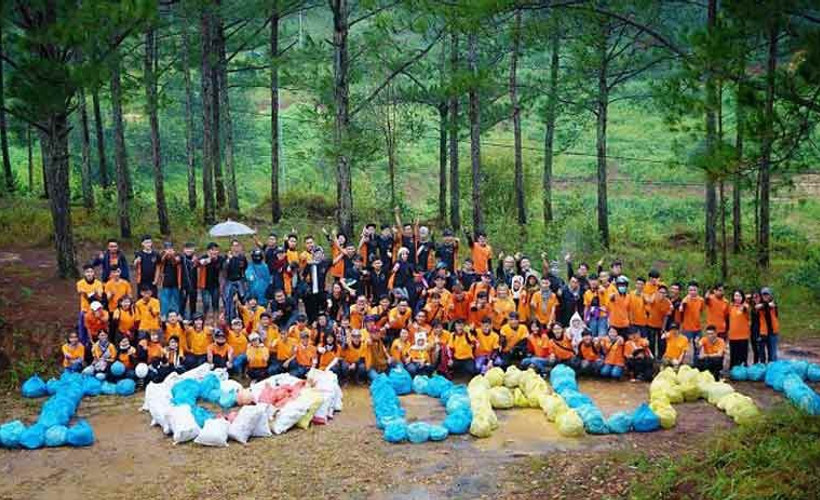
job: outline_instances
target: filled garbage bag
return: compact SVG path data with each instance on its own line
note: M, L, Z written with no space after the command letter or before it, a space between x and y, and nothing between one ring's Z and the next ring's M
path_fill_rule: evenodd
M405 369L400 366L397 366L391 369L388 376L391 384L398 395L404 395L412 392L412 379L409 373Z
M57 425L51 427L46 430L44 438L45 447L58 447L66 445L68 429L65 425Z
M50 396L56 394L62 385L62 383L59 379L51 378L46 383L47 392Z
M214 418L213 412L212 413L201 406L197 405L192 407L192 413L196 422L199 427L203 427L207 420Z
M559 393L567 389L576 390L578 389L577 382L574 370L566 365L559 364L550 371L550 383L555 391Z
M427 386L429 381L429 377L424 375L418 375L413 380L413 392L420 394L426 394Z
M810 415L815 416L820 415L820 396L800 378L797 374L791 373L784 378L784 393L789 400L800 409Z
M115 361L110 367L110 373L115 377L119 377L125 374L126 369L123 363L119 361Z
M68 398L55 395L48 399L43 405L37 422L47 428L57 425L67 425L74 414L76 410L76 404Z
M678 384L683 385L690 383L696 383L699 372L698 370L688 365L682 365L679 369L676 376L676 380Z
M134 394L136 386L133 379L126 378L121 380L117 382L116 387L116 393L120 396L129 396Z
M696 401L700 398L701 394L700 388L696 383L692 382L688 382L679 386L681 392L685 401L688 402Z
M13 420L15 421L10 421L0 426L0 444L6 448L15 448L19 446L21 436L26 429L25 425L19 420Z
M636 432L651 432L660 429L661 425L659 418L646 403L642 403L636 410L633 415L633 427Z
M758 363L753 365L752 365L747 368L747 376L748 380L753 381L763 381L765 377L767 369L766 365L762 363Z
M447 428L441 425L430 425L429 434L429 439L432 441L442 441L448 437L449 433Z
M607 421L607 426L612 433L619 434L623 434L629 432L632 428L632 415L628 412L617 412L610 416L610 417Z
M765 380L765 384L779 392L783 392L783 386L786 376L792 372L792 367L790 362L786 361L775 361L767 365Z
M101 394L106 395L115 395L116 393L116 384L107 381L103 381L101 387Z
M513 365L508 368L504 376L503 384L507 387L511 389L518 387L523 375L523 372Z
M562 397L556 394L551 394L541 399L542 405L542 409L550 422L555 422L560 414L570 409Z
M218 402L219 406L224 410L229 409L236 405L236 400L237 392L234 390L229 390L221 392Z
M567 437L578 437L584 435L584 425L582 420L575 410L569 409L559 415L556 421L560 434Z
M46 428L41 424L37 423L29 427L22 432L19 439L19 445L26 449L36 449L40 448L44 445Z
M81 419L68 429L67 438L67 444L73 447L80 447L89 446L93 444L95 440L93 430L86 420Z
M594 401L587 395L579 392L577 390L567 389L559 393L569 407L574 409L586 405L594 405Z
M386 424L383 435L385 440L391 443L399 443L403 441L407 438L407 429L408 427L404 419L395 419Z
M583 405L575 410L580 418L581 418L587 433L594 434L607 434L609 431L604 417L600 410L595 405Z
M520 387L516 387L513 392L514 400L514 406L517 408L527 408L530 406L529 401L522 391Z
M101 394L102 388L102 382L95 377L91 376L84 376L82 384L84 396L97 396Z
M430 378L426 388L426 394L430 396L435 398L439 398L444 392L446 390L453 385L451 381L440 375L437 374Z
M673 406L669 403L658 401L650 403L650 408L657 416L660 422L661 427L665 429L672 429L676 424L677 413Z
M223 418L213 418L206 421L202 429L194 440L195 443L205 446L220 447L227 447L229 422Z
M188 379L184 379L176 383L171 389L172 401L173 404L178 406L187 405L192 407L196 405L196 402L200 395L200 382L194 379L190 378Z
M815 383L820 382L820 365L812 363L807 369L806 379L810 382Z
M702 388L702 392L710 404L717 404L719 399L726 395L734 392L734 388L730 385L724 382L714 382L716 383L708 384Z
M468 408L451 412L448 413L444 420L443 425L450 434L458 435L467 433L470 429L472 421L472 413L468 406Z
M809 366L808 362L804 360L791 360L790 363L792 372L799 376L802 380L806 378L807 370Z
M407 437L410 442L416 444L428 441L430 437L430 424L423 422L415 422L407 426Z
M494 367L486 372L484 376L485 376L491 387L499 386L504 384L505 376L504 370L499 367Z
M473 418L470 427L470 434L478 438L485 438L491 436L493 429L493 424L491 414L487 412L482 412L473 416Z
M45 382L37 375L34 375L24 382L21 389L23 397L30 398L36 398L48 395L48 390Z
M744 381L748 380L748 368L743 365L737 365L732 367L730 371L730 379L738 381Z
M512 391L508 388L504 386L498 386L490 389L490 400L491 404L494 409L508 409L514 407L514 397Z
M476 375L478 376L473 377L468 384L468 392L472 395L473 391L483 390L488 391L492 387L486 377L481 375Z

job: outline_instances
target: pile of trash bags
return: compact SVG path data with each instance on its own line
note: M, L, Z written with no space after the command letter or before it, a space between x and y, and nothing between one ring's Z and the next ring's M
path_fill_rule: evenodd
M470 396L466 386L454 383L438 374L431 377L420 375L408 381L409 374L402 367L396 367L387 374L381 374L371 381L370 391L373 408L378 428L383 430L383 438L390 443L400 443L406 441L416 444L428 441L442 441L452 434L465 434L470 430L473 419ZM402 406L398 396L406 393L407 386L413 392L438 399L445 408L446 416L442 424L432 424L421 421L409 423L405 420L406 413Z
M193 441L200 445L222 447L227 446L229 439L244 444L252 437L266 437L281 434L294 427L306 429L312 424L325 425L342 406L342 393L335 373L313 369L308 374L305 381L286 374L276 375L245 388L239 382L229 379L225 369L213 370L206 364L180 375L172 373L160 384L151 383L147 386L142 410L151 413L151 426L159 426L166 435L171 435L175 444ZM215 414L198 403L207 402L220 408Z
M58 378L53 378L45 382L38 375L34 375L24 382L21 389L22 395L27 398L37 398L49 396L42 405L37 421L28 427L20 420L10 421L0 426L0 445L5 448L37 449L43 447L57 447L64 446L79 447L92 445L95 440L93 429L85 419L79 419L72 425L68 426L75 415L81 401L85 397L94 397L103 394L112 394L128 396L135 392L134 380L124 379L115 384L102 381L93 376L70 372L65 372Z
M816 383L820 382L820 365L802 360L780 360L765 364L760 363L749 366L735 366L730 371L731 380L744 381L763 381L770 387L779 392L783 393L790 402L801 410L813 416L820 415L820 396L806 382Z

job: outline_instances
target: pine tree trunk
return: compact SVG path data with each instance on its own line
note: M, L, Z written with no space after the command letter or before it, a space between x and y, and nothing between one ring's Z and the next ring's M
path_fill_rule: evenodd
M280 19L278 10L274 8L270 20L270 55L271 59L270 80L271 114L271 208L272 223L277 223L281 220L282 212L279 181L280 173L279 144L279 64L278 58L279 54L278 48L279 26Z
M458 126L459 114L459 98L458 91L453 89L449 98L449 115L450 125L449 129L450 191L450 224L455 232L461 228L460 207L459 164ZM458 71L459 61L458 34L454 32L451 36L450 70L453 80Z
M95 125L96 147L99 167L100 185L105 191L105 196L108 197L108 189L110 185L110 177L107 165L105 150L105 138L103 128L102 116L98 88L96 87L92 89L92 103Z
M708 161L713 161L715 157L717 138L717 129L716 116L718 101L716 84L711 63L707 61L705 89L706 151ZM715 188L715 180L713 175L707 171L706 175L705 224L705 239L707 264L713 266L717 264L717 240L716 231L717 211L717 202ZM707 27L710 37L714 30L716 22L716 0L709 0L708 6Z
M124 125L122 113L121 78L120 59L118 54L114 54L111 64L111 79L110 83L112 114L114 129L114 144L116 179L118 206L118 213L121 238L131 238L130 203L130 186L127 161L127 155L124 134Z
M779 26L774 22L768 33L768 48L766 82L766 95L764 109L764 131L761 144L760 179L760 205L758 249L757 261L759 267L765 269L769 267L770 261L770 195L771 159L774 136L774 98L777 61Z
M28 173L28 182L29 192L32 193L34 192L34 173L33 150L32 129L31 125L27 125L26 134L27 145Z
M517 92L517 67L520 48L521 10L517 8L514 15L514 24L512 30L512 44L510 62L509 88L514 136L514 188L518 223L522 226L526 225L527 219L524 186L524 172L522 150L522 141L520 109Z
M602 26L602 35L599 44L599 53L600 63L598 73L598 81L596 141L597 163L597 192L598 196L597 205L598 230L601 244L605 250L609 248L608 206L607 193L607 128L609 96L609 90L607 82L608 68L608 46L609 26L604 20Z
M728 276L728 251L727 238L726 215L725 183L722 178L718 185L719 199L721 234L721 272L722 280L725 281Z
M158 58L155 34L153 28L146 30L145 39L144 69L143 73L146 96L146 110L149 118L151 150L155 190L155 199L159 226L161 235L169 235L171 231L164 190L164 177L162 167L161 146L158 113L158 106L156 64Z
M348 40L348 9L347 0L330 0L331 8L333 13L334 33L334 92L335 114L335 130L334 139L336 151L337 177L337 197L338 223L340 231L349 236L353 234L353 208L351 167L347 150L347 142L349 131L349 86L348 73L349 69Z
M552 200L552 186L555 128L557 117L558 83L560 64L560 34L556 28L551 38L552 46L549 80L544 147L544 167L542 183L543 197L543 218L545 226L553 221Z
M212 105L213 123L212 146L214 154L214 181L216 189L216 205L218 209L224 209L226 202L226 194L222 162L222 154L221 141L222 137L221 106L222 93L221 84L221 66L224 43L222 18L220 12L221 2L216 0L215 7L211 16L211 28L212 46L213 52L209 55L213 58L211 75L213 91L213 101Z
M213 224L215 220L214 176L215 164L218 160L218 152L214 153L213 104L214 100L212 51L213 47L212 34L212 22L211 15L207 10L202 13L200 20L201 28L201 87L203 122L203 151L202 155L203 163L202 183L203 201L203 220L205 224Z
M469 106L468 110L470 125L470 148L471 158L472 192L473 226L475 231L483 228L483 208L481 200L481 180L480 147L480 105L478 84L476 80L478 76L478 43L477 34L473 32L468 35L468 61L471 80L469 91Z
M740 171L743 167L743 140L745 119L743 106L740 102L740 89L739 87L735 113L736 125L736 133L735 150L737 165L737 171L733 176L733 195L732 218L733 235L732 236L732 253L737 254L741 253L742 239L742 217L741 206L742 202L741 191L741 175Z
M88 209L94 208L94 197L93 186L91 176L91 167L90 136L86 100L84 88L79 88L78 95L79 111L81 123L81 140L82 144L81 151L81 183L83 206Z
M219 45L219 63L218 67L220 100L219 104L222 122L220 126L224 140L225 167L227 178L227 201L229 210L235 213L239 211L238 195L237 191L234 158L234 146L232 120L230 108L230 99L228 85L228 68L224 32L224 28L220 17L217 37Z
M387 100L384 127L383 126L388 163L389 188L390 192L390 202L391 206L397 206L396 189L396 172L397 168L396 161L396 123L394 114L393 89L392 84L388 84L385 90Z
M439 195L438 218L439 223L444 226L447 220L447 186L448 170L447 166L448 156L448 140L447 136L448 124L448 105L446 101L441 101L438 106L439 116Z
M7 119L5 109L5 98L4 75L4 61L0 58L0 149L2 152L2 159L5 182L5 187L8 192L14 191L15 187L14 177L12 171L9 152L7 132ZM0 22L0 53L3 53L4 48L3 43L3 39L2 22Z
M196 172L194 142L193 99L192 86L190 72L190 42L188 28L189 19L186 15L182 20L182 31L183 51L182 55L183 75L185 90L185 121L186 143L187 177L188 205L190 210L195 210L197 206L196 181Z
M43 192L42 199L49 199L49 188L47 175L46 168L46 157L47 155L46 146L42 140L40 140L41 162L41 175L43 186Z

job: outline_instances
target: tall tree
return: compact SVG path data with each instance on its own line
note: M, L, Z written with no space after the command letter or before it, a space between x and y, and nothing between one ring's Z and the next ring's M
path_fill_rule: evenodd
M224 51L224 39L223 22L221 8L221 0L215 0L211 12L211 35L212 52L208 53L207 57L212 58L211 84L213 88L213 100L211 109L213 134L212 138L213 170L217 208L221 209L225 207L226 201L226 193L222 161L222 149L221 145L222 133L222 112L221 108L222 98L222 55Z
M774 138L774 109L778 48L778 41L780 33L779 19L769 20L767 36L767 49L765 99L763 117L763 134L761 140L760 178L759 233L757 239L757 262L759 267L768 269L770 262L770 202L772 153Z
M608 39L611 33L610 23L603 17L599 23L600 33L600 38L597 44L599 60L597 76L598 86L596 109L596 142L597 164L597 207L598 229L601 243L604 248L609 248L608 202L607 195L607 132L609 97L610 87L608 83L609 64L610 64Z
M714 63L711 50L708 49L705 76L705 119L706 141L706 155L710 160L715 158L718 144L716 115L718 104L718 94L714 71ZM706 169L705 231L706 255L707 264L714 266L717 262L717 237L716 233L717 211L717 201L715 189L715 178L711 169ZM707 35L710 40L714 38L717 19L717 0L708 0L707 13Z
M15 187L9 152L7 132L7 122L5 102L4 67L4 59L0 58L0 151L2 151L2 159L6 190L10 192L14 191ZM4 54L3 35L3 23L0 21L0 54Z
M280 174L279 144L280 140L279 135L279 41L280 15L277 2L273 2L270 19L270 89L271 111L271 205L271 217L274 224L278 223L281 219L282 215L279 180Z
M99 90L98 86L94 86L91 91L92 97L92 107L94 119L97 155L98 159L100 184L102 188L106 191L105 195L108 196L108 190L110 183L110 178L107 163L105 149L105 137L103 129L102 116L99 95Z
M450 165L450 224L454 230L459 230L461 225L460 208L459 165L459 140L458 136L459 128L459 92L455 84L451 84L449 103L449 117L450 125L449 129ZM450 74L455 76L459 69L459 54L458 33L454 31L451 35Z
M469 102L468 111L470 126L470 150L471 162L472 196L473 226L475 230L483 228L483 208L481 200L481 164L480 137L481 131L480 100L478 84L478 35L475 30L468 34L468 63L471 80L468 94Z
M447 222L447 189L448 171L447 167L448 153L448 102L445 93L441 92L440 99L437 108L439 116L439 189L438 220L443 227ZM444 89L446 85L447 60L446 57L446 44L442 43L440 54L439 69L439 80L440 88Z
M193 98L192 85L190 71L190 54L191 50L188 26L189 19L186 14L182 19L181 33L183 46L181 58L182 58L182 69L185 92L185 127L187 182L188 203L189 209L195 210L197 206L196 171L195 156L193 109Z
M91 209L94 207L94 195L91 177L91 168L90 135L88 121L86 98L84 89L80 88L78 94L78 104L80 117L81 147L81 185L83 204L84 208Z
M143 71L143 75L146 97L146 112L149 118L151 153L154 178L155 200L160 233L164 235L169 235L171 230L164 190L164 176L162 167L161 144L158 111L158 89L157 74L158 48L156 43L155 28L149 27L146 31L144 39L145 49Z
M732 253L737 254L741 253L742 239L742 212L741 208L742 202L741 188L742 174L741 170L743 165L744 153L744 141L745 111L741 102L742 86L742 81L743 75L738 83L738 88L735 100L735 117L736 127L735 150L737 168L733 175L732 220L732 226L733 230L732 239ZM741 66L745 74L745 62Z
M225 173L227 177L227 204L230 211L239 212L239 207L234 159L234 149L233 126L231 111L228 78L228 63L226 49L226 40L223 20L221 14L217 19L218 24L216 38L218 49L218 86L219 90L220 130L223 135L225 162ZM221 5L218 0L216 5Z
M522 149L521 114L521 109L518 98L517 66L519 57L521 41L521 20L522 14L521 9L517 8L514 13L512 31L512 43L510 61L509 89L514 138L514 189L518 223L523 226L527 224L527 216L524 186L524 173Z
M214 102L218 99L214 85L214 66L212 58L213 44L213 17L207 5L200 16L201 66L200 70L203 121L202 154L203 165L202 182L203 204L203 221L207 224L212 224L216 221L215 205L214 180L215 164L219 161L218 157L219 153L215 145L218 138L214 129L214 115L213 110Z
M121 238L131 238L130 203L130 185L128 169L122 106L121 67L120 53L115 52L111 58L110 71L110 88L112 112L112 119L114 127L114 148L119 225Z
M29 192L32 193L34 192L34 173L33 150L32 128L31 125L27 125L26 130L27 155L28 177L28 184Z
M348 78L349 66L348 41L348 0L329 0L333 18L334 78L334 107L335 111L334 140L336 159L337 214L340 231L348 235L353 235L353 220L352 175L347 143L350 123L349 110L349 82Z
M558 82L560 66L560 33L556 26L550 37L551 43L551 52L547 102L545 121L544 156L544 162L542 182L543 198L543 219L545 226L553 220L552 199L552 188L553 166L555 134L558 104Z

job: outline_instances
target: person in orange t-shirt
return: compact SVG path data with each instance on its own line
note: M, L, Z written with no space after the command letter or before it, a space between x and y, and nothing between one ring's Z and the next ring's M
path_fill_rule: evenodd
M488 316L482 319L481 327L475 336L475 346L474 351L476 372L481 374L485 373L499 362L499 357L501 346L499 334L492 330L492 321Z
M767 287L763 287L760 292L761 301L754 306L758 319L760 340L761 346L765 349L768 362L772 362L778 360L777 348L780 329L779 322L779 310L775 302L771 288Z
M96 342L99 332L108 330L109 324L109 315L100 302L95 301L91 303L89 311L84 315L84 326L92 342Z
M551 324L555 321L556 315L556 309L558 302L557 297L550 288L550 282L548 278L541 278L539 290L531 294L530 303L530 318L538 321L543 327Z
M634 296L628 293L628 279L624 276L619 276L616 280L616 292L609 295L609 324L610 328L615 328L620 336L625 339L628 335L630 324L630 318L631 300Z
M453 291L447 314L447 320L451 322L458 320L465 322L468 320L470 305L473 299L460 283L456 283L453 288Z
M104 292L107 299L108 312L113 313L118 306L120 300L124 297L132 294L132 288L129 282L120 278L121 274L119 267L112 267L110 271L110 279L104 284Z
M632 376L631 381L639 380L648 382L652 380L654 366L653 359L648 340L641 337L639 330L633 328L624 347L624 354L626 361L626 365Z
M470 306L467 323L474 331L479 329L484 319L488 318L492 319L493 311L488 300L489 298L487 293L482 291L477 294L475 302Z
M707 370L711 372L715 379L719 381L721 378L721 372L723 368L725 352L725 341L718 336L718 332L714 325L708 325L706 329L706 337L700 339L699 344L700 344L699 355L696 363L696 367L701 370Z
M623 373L625 362L624 350L625 344L624 339L620 336L615 328L610 328L607 336L600 340L601 349L604 356L604 364L601 370L601 377L608 378L619 379Z
M61 350L63 357L62 364L64 371L81 372L84 366L85 348L79 341L79 334L75 331L73 331L68 334L66 344L63 345Z
M546 329L541 327L537 321L533 321L530 326L527 341L528 348L530 355L521 361L521 369L525 370L532 368L538 373L543 375L548 372L552 355L551 344L551 340Z
M316 347L309 343L309 331L301 331L300 336L299 343L296 347L294 360L290 363L289 372L293 377L304 378L310 369L316 367L318 363L318 352Z
M707 293L705 298L706 320L706 324L715 326L720 337L726 339L728 327L729 303L724 296L724 285L718 284L712 290Z
M729 309L729 318L728 333L730 356L730 368L739 365L746 365L748 360L748 353L749 341L751 336L750 313L750 307L742 290L735 290L732 295L732 303Z
M551 364L554 365L559 363L571 366L575 364L575 350L570 337L559 323L554 323L552 327L553 338L550 342L551 355L550 360Z
M247 358L247 374L250 379L254 381L258 381L267 377L270 353L268 347L261 342L261 337L258 333L254 332L249 335L250 345L247 346L245 354Z
M669 318L673 313L673 308L672 303L668 298L668 289L665 285L661 284L651 298L647 305L648 311L646 331L650 346L653 356L658 357L662 356L665 349L665 344L660 337L666 326ZM647 293L643 295L647 298Z
M599 375L604 362L601 358L599 339L593 335L590 330L585 329L581 341L577 347L580 360L579 373L587 375Z
M473 262L473 267L476 273L481 274L486 273L492 269L492 248L488 243L487 236L485 232L478 230L475 234L475 240L465 229L465 233L471 252L471 258Z
M702 327L701 318L705 308L705 301L699 294L697 282L691 281L688 286L688 290L687 294L682 300L679 309L682 318L681 331L689 341L693 344L694 354L693 358L698 360L699 342Z
M677 324L671 323L668 330L662 337L664 341L665 345L664 353L661 362L663 366L669 366L676 368L683 364L684 359L688 351L689 346L689 342L684 336L680 334Z

